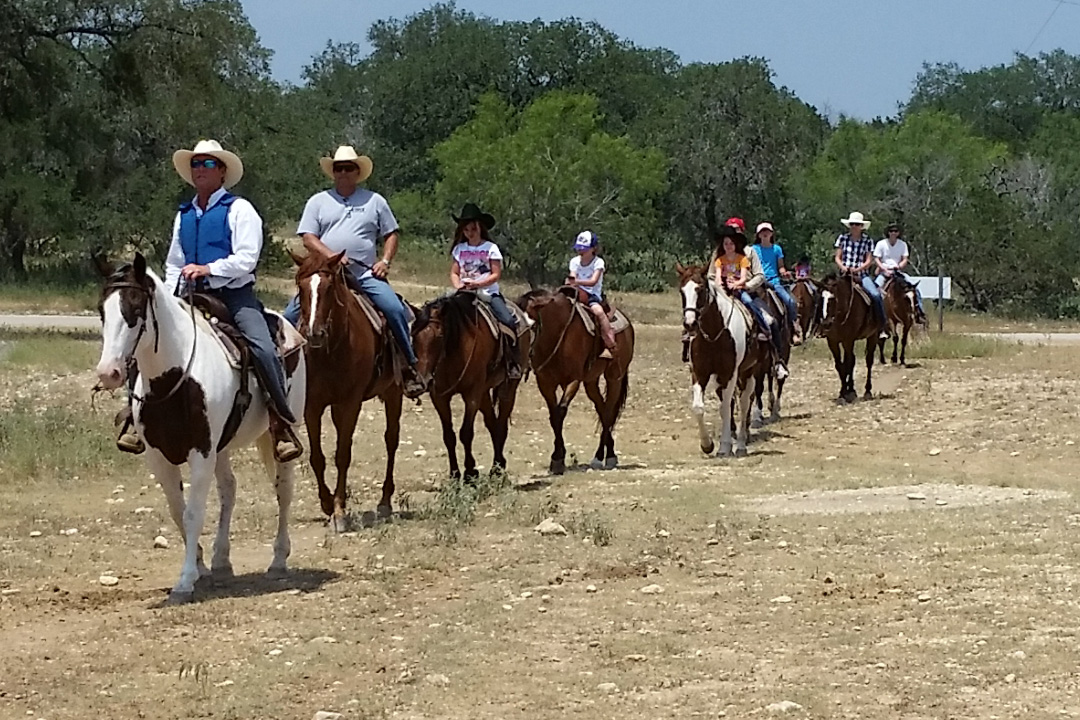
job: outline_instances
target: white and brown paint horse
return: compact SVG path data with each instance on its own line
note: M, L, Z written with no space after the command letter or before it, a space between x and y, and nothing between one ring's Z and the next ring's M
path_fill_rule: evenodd
M231 577L229 529L235 500L236 480L230 465L231 450L256 442L276 491L279 511L273 558L267 573L278 576L284 573L291 545L287 526L293 491L293 463L275 462L266 405L261 392L256 392L235 436L222 447L218 447L241 380L208 325L183 302L172 295L157 276L147 269L145 258L137 253L133 262L110 273L104 282L99 309L102 321L103 350L96 369L101 387L110 391L122 387L131 358L138 368L132 399L134 424L147 446L146 458L166 497L173 520L183 535L186 547L180 577L170 593L169 603L191 602L197 579L211 574L202 561L199 539L203 526L209 490L216 476L221 508L211 567L214 577ZM285 365L289 406L298 417L304 406L306 375L303 353L296 352ZM180 466L187 463L190 470L190 493L185 504ZM254 373L248 383L254 387Z
M717 457L728 456L732 451L732 404L738 391L734 451L736 456L746 455L751 406L756 384L756 371L760 364L769 364L770 354L768 344L755 338L743 312L736 305L739 301L725 292L716 292L707 280L707 268L699 266L677 266L683 310L684 329L692 334L689 352L692 386L691 408L697 420L702 451L710 455L716 448L715 437L709 434L705 420L705 392L710 382L715 380L720 403L720 419L714 429L720 436Z

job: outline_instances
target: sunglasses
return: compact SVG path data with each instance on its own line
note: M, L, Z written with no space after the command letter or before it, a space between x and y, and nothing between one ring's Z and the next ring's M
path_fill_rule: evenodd
M220 168L224 168L225 164L220 160L213 158L208 158L204 159L193 159L189 162L192 169L203 168L211 169Z
M359 170L358 166L354 164L350 163L344 163L340 164L333 164L333 172L337 173L340 172L358 172Z

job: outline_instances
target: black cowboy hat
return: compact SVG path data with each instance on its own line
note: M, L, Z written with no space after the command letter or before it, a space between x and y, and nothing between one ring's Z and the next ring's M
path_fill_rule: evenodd
M495 224L495 219L491 214L483 213L477 205L473 203L466 203L463 207L460 216L451 216L459 225L474 221L479 221L486 230L491 230Z
M899 222L892 222L885 227L886 234L887 233L894 230L902 232L902 228Z
M718 246L722 246L723 239L727 237L731 237L735 244L737 251L741 253L745 251L745 247L748 241L744 232L733 226L725 224L719 227L716 233L716 242Z

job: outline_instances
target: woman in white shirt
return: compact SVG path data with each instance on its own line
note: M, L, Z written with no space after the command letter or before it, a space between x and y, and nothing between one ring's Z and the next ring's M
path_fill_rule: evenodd
M450 283L455 290L471 291L484 296L489 302L492 310L499 322L514 330L516 338L517 320L506 304L499 287L503 263L503 257L499 248L490 238L489 231L496 225L493 215L482 212L476 204L466 203L459 216L452 217L457 224L452 251L453 260L450 272ZM507 356L507 375L509 379L521 379L520 351L515 338L509 345Z
M877 243L873 252L874 261L878 269L878 274L875 281L878 286L883 288L888 279L896 273L915 288L919 317L918 322L925 322L925 317L922 298L917 285L903 272L909 262L909 249L907 244L901 237L902 229L898 223L892 223L886 227L886 236Z

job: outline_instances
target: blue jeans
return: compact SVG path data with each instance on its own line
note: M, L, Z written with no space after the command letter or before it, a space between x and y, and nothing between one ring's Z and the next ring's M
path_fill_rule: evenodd
M871 298L879 321L883 325L887 323L883 297L878 287L869 275L864 275L861 279L861 284Z
M506 304L505 300L501 294L490 294L490 306L498 321L504 325L515 330L517 329L517 321L515 316L510 311Z
M919 310L925 314L922 295L917 284L913 283L907 275L899 271L895 271L897 275L909 283L914 289L917 303ZM887 279L884 274L878 274L875 280L876 283L879 288L883 288Z
M798 323L798 310L794 299L785 286L781 282L771 283L770 284L786 307L789 321L794 325Z
M417 361L411 342L405 306L387 281L368 275L362 278L357 278L355 283L384 316L394 338L410 365L415 365ZM299 322L300 308L299 295L292 298L283 312L283 316L296 327Z
M781 328L778 322L771 323L767 322L765 313L764 302L744 290L740 293L739 298L750 311L762 328L766 330L770 335L773 345L779 354L781 350Z
M225 304L237 327L248 342L256 368L274 407L280 417L290 424L295 423L296 419L290 410L285 389L284 371L270 331L268 318L261 303L256 296L252 284L239 288L223 288L206 292L219 299Z

